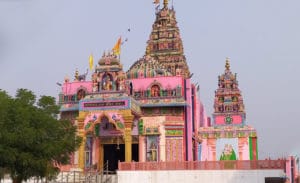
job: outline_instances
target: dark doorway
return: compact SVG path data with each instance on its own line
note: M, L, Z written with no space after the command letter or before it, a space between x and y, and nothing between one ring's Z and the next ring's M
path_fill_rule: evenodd
M118 144L120 145L114 144L105 144L104 147L104 165L108 160L108 170L111 171L116 171L118 168L118 161L122 161L121 162L125 161L125 145L123 144Z
M138 144L132 144L132 161L138 162L139 160L139 148Z
M117 170L118 168L118 161L124 162L125 160L125 145L123 144L118 144L120 145L114 144L105 144L103 145L104 151L104 165L108 160L108 170L113 172ZM132 161L138 162L139 160L139 148L138 144L132 144Z
M285 179L280 177L266 177L265 179L265 183L284 183L285 181Z

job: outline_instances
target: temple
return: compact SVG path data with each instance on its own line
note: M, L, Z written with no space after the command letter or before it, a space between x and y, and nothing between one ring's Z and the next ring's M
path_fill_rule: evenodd
M230 69L229 59L227 57L225 67L225 72L218 77L218 87L215 93L214 108L214 112L212 116L212 124L207 123L199 129L199 133L202 143L200 144L201 154L201 160L211 161L226 160L258 160L257 151L257 134L255 129L246 124L246 116L245 109L241 92L238 87L237 74L233 74Z
M199 87L192 83L191 76L184 54L182 42L177 24L174 9L168 7L168 1L165 0L162 8L157 10L156 17L144 55L133 64L128 71L124 71L116 50L103 54L93 72L90 80L86 79L87 73L80 75L77 70L73 81L66 77L59 98L61 118L71 120L78 128L78 133L83 139L82 145L72 157L72 166L83 170L100 169L107 161L110 170L117 170L118 161L125 162L137 161L135 162L188 161L198 160L200 152L199 146L200 140L198 136L200 125L206 123L203 112L203 107L198 95Z
M84 170L99 169L107 162L110 170L118 170L118 162L162 162L237 160L257 160L257 141L256 130L246 124L246 115L242 96L238 86L237 75L231 73L229 59L226 60L225 72L218 77L218 88L215 92L214 111L212 118L212 123L207 119L204 108L199 97L199 86L195 85L191 80L192 75L189 70L184 53L182 42L173 7L169 8L167 0L165 0L162 8L156 11L156 18L152 26L152 30L143 56L132 64L129 70L125 72L119 58L121 39L110 52L104 53L93 70L91 76L91 80L86 80L87 73L80 75L77 69L73 81L66 77L59 98L61 118L71 120L78 129L78 135L84 139L78 151L72 157L72 166Z

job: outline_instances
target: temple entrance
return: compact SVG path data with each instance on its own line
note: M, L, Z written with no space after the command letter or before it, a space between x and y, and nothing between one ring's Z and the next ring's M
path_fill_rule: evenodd
M118 144L120 145L114 144L105 144L103 145L104 153L104 160L103 164L105 164L108 160L108 170L112 172L115 172L118 168L118 161L124 162L125 160L125 145L123 144ZM132 144L132 161L134 161L138 162L139 158L139 151L138 153L139 148L138 144Z
M108 160L108 170L113 172L117 170L118 168L118 161L124 162L125 160L125 145L123 144L118 144L120 145L114 144L104 144L103 149L104 147L104 165Z

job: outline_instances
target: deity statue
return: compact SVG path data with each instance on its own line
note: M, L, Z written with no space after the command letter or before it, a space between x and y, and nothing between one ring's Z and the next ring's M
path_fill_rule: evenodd
M152 142L150 146L150 151L151 155L150 159L151 157L151 161L157 161L157 150L156 146L154 142Z
M105 86L105 90L112 90L112 82L109 76L106 77Z
M107 74L105 74L102 79L102 89L105 90L111 90L112 88L112 82L109 75Z

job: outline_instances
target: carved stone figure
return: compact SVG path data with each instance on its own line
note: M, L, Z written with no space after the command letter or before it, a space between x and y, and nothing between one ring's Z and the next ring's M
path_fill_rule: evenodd
M88 73L88 68L86 72L86 73L79 75L78 76L78 81L85 81L86 79L86 77Z

